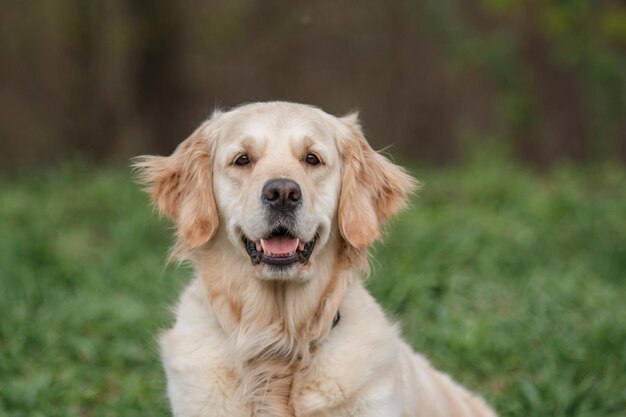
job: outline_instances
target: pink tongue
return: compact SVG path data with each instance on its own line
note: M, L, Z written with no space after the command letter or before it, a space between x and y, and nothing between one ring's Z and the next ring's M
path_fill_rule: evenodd
M298 244L298 238L290 238L283 236L276 236L264 240L265 248L266 251L276 254L284 254L289 253L295 250Z

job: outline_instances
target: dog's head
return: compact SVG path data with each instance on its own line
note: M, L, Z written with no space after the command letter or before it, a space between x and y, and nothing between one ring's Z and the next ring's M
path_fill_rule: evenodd
M308 280L317 257L326 256L343 248L352 253L363 254L380 233L381 223L405 205L407 194L414 190L417 182L400 168L372 149L364 138L355 115L337 118L313 107L291 103L275 102L246 105L224 113L217 112L203 124L168 157L141 156L135 165L159 210L173 220L177 229L177 252L186 256L196 256L209 249L229 252L247 264L258 279L285 279Z

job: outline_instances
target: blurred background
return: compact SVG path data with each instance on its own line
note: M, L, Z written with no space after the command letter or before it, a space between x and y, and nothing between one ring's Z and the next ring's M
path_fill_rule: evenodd
M0 417L136 417L169 415L155 334L172 323L171 309L192 273L188 267L165 264L172 231L168 221L157 218L129 169L129 158L146 153L168 154L217 107L226 108L251 101L288 100L313 104L337 115L360 109L367 137L425 183L410 210L392 222L386 242L375 247L368 287L402 329L407 340L438 367L483 396L505 417L626 417L626 2L622 0L345 0L341 1L215 0L141 1L105 0L0 0Z
M97 161L120 160L145 152L168 153L217 106L226 108L249 101L287 100L314 104L338 115L359 109L373 143L409 158L438 163L458 161L468 143L490 140L505 143L518 158L543 166L564 158L582 162L610 157L626 161L626 3L622 0L498 0L298 1L294 2L241 0L225 1L151 1L1 0L0 5L0 159L3 168L26 163L49 164L76 155Z

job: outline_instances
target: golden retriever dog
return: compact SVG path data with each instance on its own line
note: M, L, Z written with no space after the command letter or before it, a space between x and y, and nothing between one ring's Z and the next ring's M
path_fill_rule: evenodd
M362 277L368 269L368 248L380 237L382 224L406 205L407 196L415 190L418 182L368 145L355 115L338 118L312 106L283 102L247 104L226 112L216 112L169 156L143 156L134 164L156 207L176 225L176 240L172 256L192 262L197 272L177 305L175 326L160 335L160 345L166 374L168 395L175 417L339 417L496 416L483 401L434 368L400 339L399 332L364 288Z

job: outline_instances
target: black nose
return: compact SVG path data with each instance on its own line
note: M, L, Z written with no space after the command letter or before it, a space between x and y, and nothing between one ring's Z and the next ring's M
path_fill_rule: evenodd
M263 186L262 193L262 200L265 204L273 209L280 211L289 211L293 210L301 204L302 194L300 187L295 181L283 178L271 179Z

